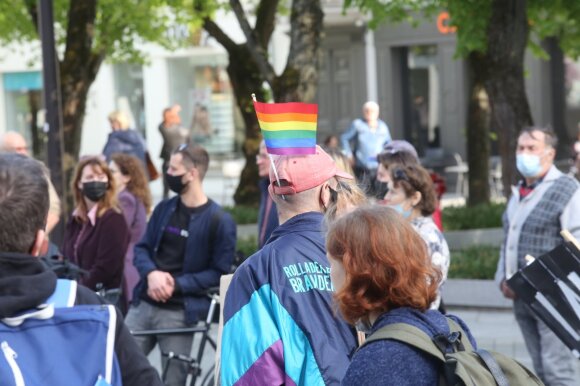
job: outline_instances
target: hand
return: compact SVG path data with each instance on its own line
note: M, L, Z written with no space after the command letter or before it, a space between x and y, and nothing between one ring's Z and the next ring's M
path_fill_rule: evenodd
M169 273L157 270L156 270L149 273L147 277L148 285L148 289L147 293L149 297L156 301L161 302L166 302L172 295L174 291L175 287L175 283L173 277Z
M504 296L505 297L509 299L516 299L517 296L516 295L513 291L508 285L505 279L501 283L500 288Z

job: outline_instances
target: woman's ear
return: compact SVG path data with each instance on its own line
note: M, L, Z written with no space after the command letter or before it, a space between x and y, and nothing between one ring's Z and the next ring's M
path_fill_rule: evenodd
M417 191L411 196L411 203L414 208L416 206L421 202L422 196L421 192Z

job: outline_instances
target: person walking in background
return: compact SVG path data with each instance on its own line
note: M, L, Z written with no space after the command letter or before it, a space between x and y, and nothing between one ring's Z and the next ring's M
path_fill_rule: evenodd
M125 257L122 286L122 310L126 314L132 298L134 288L139 280L139 275L133 264L134 251L134 247L141 239L145 232L147 224L147 216L151 212L152 200L147 179L139 161L136 157L129 155L120 153L116 153L112 155L109 165L110 170L115 182L118 201L128 226L130 235L130 240Z
M441 273L441 280L439 284L439 288L445 283L450 263L450 252L446 241L442 233L437 227L431 217L435 210L437 201L433 184L428 172L418 164L412 165L400 165L394 164L389 167L390 179L388 186L388 191L385 197L384 203L399 213L408 221L424 240L432 263ZM438 309L442 312L445 312L441 302L440 289L437 297L431 305L431 309Z
M160 155L160 157L163 161L162 169L165 176L170 160L173 153L180 145L190 143L191 131L181 125L181 119L179 115L181 108L178 104L163 110L163 120L158 127L163 139L163 143ZM169 193L169 187L165 178L163 181L164 187L163 194L163 198L166 199Z
M574 179L565 175L554 166L557 143L557 137L552 130L541 127L528 127L521 131L517 140L516 159L516 167L523 178L516 187L512 187L512 194L503 216L503 225L505 236L501 249L495 278L505 298L514 299L514 313L521 330L536 373L547 386L578 385L578 361L554 333L530 309L522 300L518 299L506 282L519 269L526 265L525 255L537 257L551 250L563 242L560 231L566 229L571 232L576 239L580 239L580 184Z
M273 230L279 225L276 205L269 194L268 187L270 183L269 177L271 162L266 149L266 145L263 139L260 144L258 155L256 157L256 163L258 167L258 174L260 178L258 183L260 191L260 203L258 217L258 249L262 248L270 236Z
M236 244L236 225L230 215L205 195L202 184L209 165L209 155L201 145L184 145L176 149L171 157L165 177L171 190L178 195L158 204L150 218L145 235L135 247L134 264L141 278L135 289L132 305L127 316L127 324L132 331L178 328L187 327L206 317L211 302L204 291L219 285L220 276L230 272ZM193 340L192 334L179 335L145 336L135 338L138 344L147 356L158 342L161 352L190 356ZM179 362L171 364L166 378L168 386L184 386L188 372L188 363Z
M436 299L440 273L427 257L427 249L420 237L410 225L392 209L378 206L365 206L357 209L340 217L329 226L326 243L327 253L331 268L331 279L335 289L334 298L342 316L347 322L373 337L374 333L387 325L403 323L416 327L431 338L439 334L450 335L447 318L438 311L428 309ZM393 340L376 340L365 345L355 352L340 385L347 386L403 385L428 386L439 384L441 368L440 360L408 344ZM474 348L475 342L466 325L458 318L452 317L466 333Z
M363 118L358 118L353 121L347 131L341 135L341 141L344 154L350 158L352 164L358 181L366 187L370 196L376 195L376 188L375 183L378 164L377 157L385 144L391 141L391 135L388 127L385 122L379 119L379 106L376 102L368 101L363 106Z
M0 152L4 152L15 153L30 157L29 151L29 147L24 137L19 132L9 131L0 136ZM45 168L46 175L49 185L49 203L50 203L46 227L47 237L58 223L59 223L61 214L61 203L57 193L50 179L49 171ZM45 253L47 248L43 247L43 254Z
M109 136L102 153L105 157L107 162L110 162L111 158L114 153L122 153L132 155L139 159L144 170L147 174L146 149L144 140L139 132L133 129L130 129L130 124L127 115L121 111L114 111L108 116L112 131Z
M100 157L88 157L80 160L76 168L71 185L75 203L75 208L66 226L62 249L63 255L88 273L80 277L79 282L93 290L98 290L100 285L105 289L120 289L123 273L123 264L130 238L128 227L124 217L118 205L114 179L107 164Z
M328 262L324 245L323 216L339 193L339 181L354 178L338 170L332 158L317 146L314 155L288 155L276 157L275 166L280 182L271 172L269 190L277 206L280 224L274 231L262 249L247 259L235 272L225 299L221 357L221 381L224 386L235 385L338 385L349 362L349 356L356 346L355 334L346 323L335 317L332 301L333 288L330 283Z

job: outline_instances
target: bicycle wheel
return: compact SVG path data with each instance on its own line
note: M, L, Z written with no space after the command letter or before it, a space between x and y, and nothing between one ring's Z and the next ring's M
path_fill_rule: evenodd
M203 380L200 386L214 386L215 384L215 365L212 365L208 370L206 374L203 379Z

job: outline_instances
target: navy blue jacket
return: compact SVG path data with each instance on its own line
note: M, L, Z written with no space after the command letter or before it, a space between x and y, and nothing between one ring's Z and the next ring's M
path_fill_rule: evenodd
M227 386L235 384L239 386L301 385L318 386L339 384L349 363L349 356L356 347L354 331L336 315L332 299L334 289L330 280L330 265L327 259L322 225L323 215L314 211L295 216L276 228L264 247L245 261L235 272L227 293L224 306L224 325L222 337L221 368L221 384Z
M236 225L230 215L222 210L218 204L210 200L210 205L204 210L191 216L188 230L189 234L186 246L182 273L173 277L184 296L186 323L193 323L200 319L205 318L209 307L209 298L203 293L207 288L219 286L220 276L230 272L236 244ZM141 295L147 292L147 275L157 269L153 258L157 252L164 230L176 209L177 201L181 197L177 196L158 204L150 218L144 238L135 246L134 265L139 272L140 280L134 291L134 305L139 303ZM219 219L214 236L210 235L214 216Z
M122 153L132 155L138 158L142 163L146 172L147 170L147 166L145 156L146 151L143 137L135 130L130 129L128 130L122 130L114 131L110 133L106 144L103 150L103 154L106 158L108 163L111 159L111 156L115 153Z
M391 386L430 386L439 384L439 371L441 367L437 359L423 352L404 343L392 340L379 340L366 345L356 352L342 382L342 386L374 386L378 385ZM449 334L449 328L445 316L436 310L430 310L423 312L409 308L398 308L384 314L379 317L372 327L371 334L386 325L397 323L406 323L418 328L431 337L441 333ZM471 334L464 322L455 316L451 316L462 328L468 335L473 347L477 347Z
M269 178L261 178L259 182L260 196L260 202L258 220L258 247L262 248L269 238L274 229L278 227L279 223L276 204L272 200L269 194L268 187L270 183ZM271 204L267 218L266 216L266 210L269 202L270 206Z

